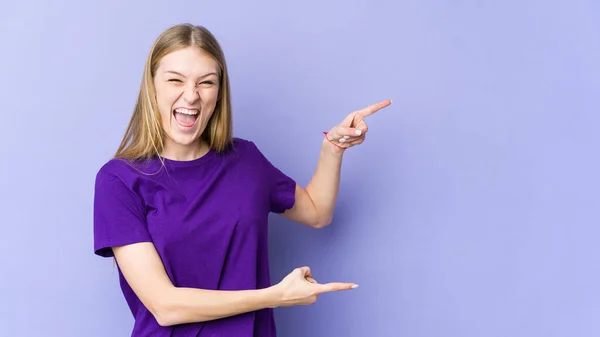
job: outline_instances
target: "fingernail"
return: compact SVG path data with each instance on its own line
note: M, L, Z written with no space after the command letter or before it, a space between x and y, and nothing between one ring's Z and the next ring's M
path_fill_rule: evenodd
M349 135L348 137L347 135L342 138L347 140L348 138L349 140Z
M355 134L360 136L362 132L360 129L356 129L358 130L355 130Z
M346 138L342 138L338 141L341 142L345 142L346 140Z
M353 289L358 288L358 286L359 285L355 284L350 287Z

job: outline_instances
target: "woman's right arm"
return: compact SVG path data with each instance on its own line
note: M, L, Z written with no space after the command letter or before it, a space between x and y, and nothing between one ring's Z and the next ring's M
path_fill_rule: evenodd
M168 276L153 243L145 242L112 248L118 264L126 280L141 301L154 316L161 326L166 326L186 323L207 321L266 308L273 308L280 305L280 298L276 291L278 289L272 287L258 290L221 291L174 287Z
M296 268L279 283L267 288L255 290L226 291L176 287L169 279L161 260L153 244L148 242L144 242L112 248L121 272L130 286L142 302L154 316L161 326L167 326L186 323L208 321L267 308L275 308L280 306L307 305L315 302L321 293L357 288L355 284L334 282L325 284L319 284L314 281L308 267Z

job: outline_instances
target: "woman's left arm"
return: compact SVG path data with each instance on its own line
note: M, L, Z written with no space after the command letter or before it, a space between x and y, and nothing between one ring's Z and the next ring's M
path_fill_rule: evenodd
M364 142L368 127L364 118L391 104L391 100L386 100L349 114L342 122L327 132L321 146L320 156L315 173L305 189L297 184L295 194L296 200L294 206L283 213L284 218L315 228L322 228L331 223L339 189L342 159L346 149Z

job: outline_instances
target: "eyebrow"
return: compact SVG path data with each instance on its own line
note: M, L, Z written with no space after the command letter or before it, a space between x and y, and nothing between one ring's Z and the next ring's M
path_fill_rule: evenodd
M182 77L186 77L186 76L179 72L172 70L168 70L164 73L169 73L181 76ZM214 72L212 72L201 76L198 78L203 78L207 77L211 75L214 75L218 77L218 74Z

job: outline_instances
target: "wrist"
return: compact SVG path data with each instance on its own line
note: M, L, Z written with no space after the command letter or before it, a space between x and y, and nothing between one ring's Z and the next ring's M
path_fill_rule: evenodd
M270 308L277 308L281 306L282 306L283 301L283 297L282 293L277 285L272 285L272 286L260 290L262 293L265 302L267 307Z
M345 151L347 149L339 147L335 144L334 144L325 136L322 142L321 151L323 153L330 155L338 156L341 157Z

